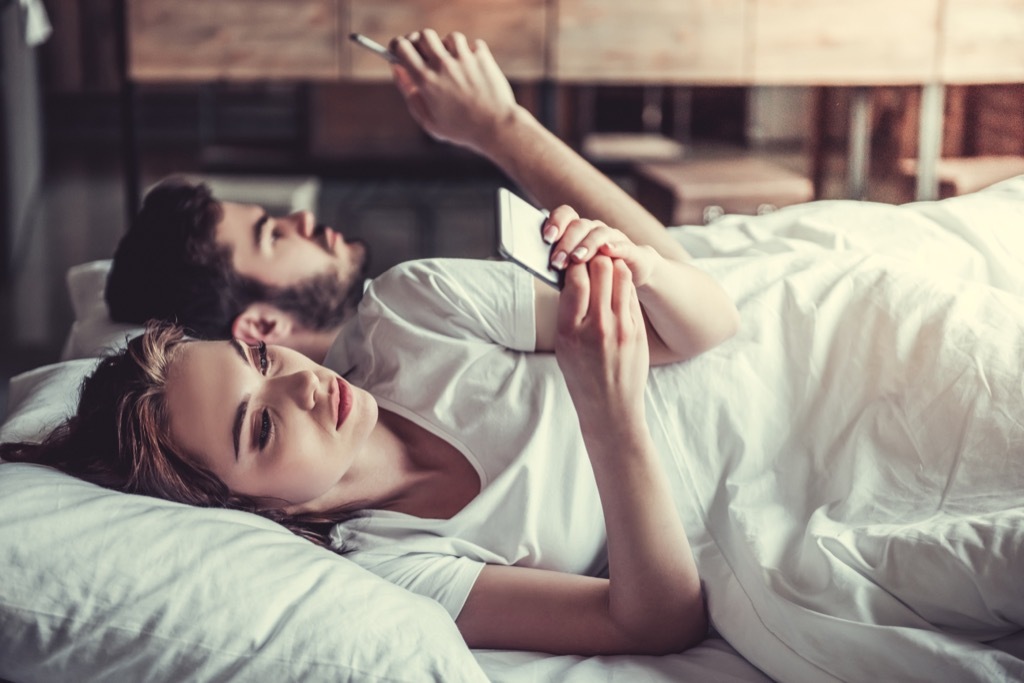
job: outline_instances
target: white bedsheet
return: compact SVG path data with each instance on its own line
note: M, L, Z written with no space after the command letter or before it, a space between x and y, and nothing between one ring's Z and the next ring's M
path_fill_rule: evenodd
M687 373L652 373L652 383L679 382L686 406L662 426L661 439L678 447L680 504L707 589L713 624L729 643L713 638L702 648L676 656L580 658L480 651L476 657L493 681L756 681L767 675L781 681L965 681L1024 680L1024 385L1024 176L968 197L899 207L848 201L817 202L754 218L730 216L710 226L674 229L677 237L737 298L744 326L739 338L693 363Z

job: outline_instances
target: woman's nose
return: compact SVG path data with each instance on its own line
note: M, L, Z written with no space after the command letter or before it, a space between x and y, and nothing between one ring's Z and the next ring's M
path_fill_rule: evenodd
M316 394L320 384L317 376L313 370L303 370L279 377L287 396L304 410L312 410L317 401Z

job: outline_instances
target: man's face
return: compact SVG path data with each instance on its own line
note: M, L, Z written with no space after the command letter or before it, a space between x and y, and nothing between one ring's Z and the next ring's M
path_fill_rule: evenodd
M347 242L340 233L316 225L313 215L307 211L299 211L284 217L269 216L264 209L255 205L222 202L222 217L216 228L216 243L231 250L233 269L239 274L279 288L290 288L308 281L314 277L334 272L341 287L348 290L361 279L366 259L365 245L360 242Z

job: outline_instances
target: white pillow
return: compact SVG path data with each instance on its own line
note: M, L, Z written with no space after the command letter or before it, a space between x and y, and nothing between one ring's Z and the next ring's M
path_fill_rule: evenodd
M104 295L106 280L112 261L100 260L73 266L67 271L66 280L74 315L74 322L61 354L61 360L95 357L124 346L127 339L142 333L142 326L114 322L110 318Z
M485 681L485 677L446 612L438 604L391 585L332 552L303 541L280 526L256 516L234 511L203 509L109 491L38 465L0 463L0 677L14 681L213 680L282 681ZM0 430L0 441L42 436L74 407L78 381L93 369L95 359L55 364L12 380L10 418Z
M98 358L87 358L47 365L15 376L10 380L8 396L8 417L0 429L0 442L15 441L40 441L60 422L73 414L77 407L81 382L92 372L99 362Z

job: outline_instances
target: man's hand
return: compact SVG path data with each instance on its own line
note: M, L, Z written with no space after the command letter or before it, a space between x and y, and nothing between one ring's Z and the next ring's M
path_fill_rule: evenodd
M469 148L481 154L487 154L486 144L495 137L495 131L514 116L517 106L509 82L498 67L485 42L478 39L471 45L462 33L454 32L442 40L433 29L424 30L391 40L390 48L400 61L392 67L397 87L405 99L411 115L426 132L436 139Z

